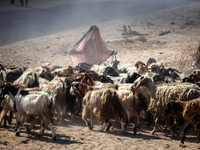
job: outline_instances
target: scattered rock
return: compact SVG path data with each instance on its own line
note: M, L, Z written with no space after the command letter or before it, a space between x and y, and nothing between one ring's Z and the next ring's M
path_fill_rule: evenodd
M169 23L172 25L173 25L177 24L174 22Z
M137 40L142 42L146 42L148 40L144 37L146 36L141 36L143 35L139 36L139 38L137 38Z
M160 36L161 36L171 33L171 31L169 30L167 31L161 31L159 35Z
M165 148L170 148L170 146L171 145L167 144L166 143Z
M2 144L7 146L9 142L6 141L2 142L4 141L0 141L0 144Z

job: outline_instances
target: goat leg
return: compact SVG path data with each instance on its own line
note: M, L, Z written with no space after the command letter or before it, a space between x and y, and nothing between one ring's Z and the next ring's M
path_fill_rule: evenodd
M102 126L98 131L99 132L103 132L107 124L105 121Z
M198 124L198 131L197 138L199 138L200 136L200 126Z
M187 132L192 126L192 124L188 122L185 128L184 129L184 133L182 137L181 141L179 145L181 147L187 147L184 145L185 137L185 136Z
M25 131L29 133L30 131L31 130L22 123L20 123L21 125L25 130Z
M52 139L55 140L56 140L56 134L51 121L49 120L48 119L50 130L51 128L52 134Z
M106 128L106 131L109 131L111 126L112 126L112 122L109 122Z
M6 120L8 120L8 116L6 114L5 117L3 120L4 120L4 124L3 127L6 127L6 123L7 125Z
M179 129L179 135L177 136L182 137L183 136L185 128L188 126L188 122L184 122L183 126L182 124L180 131Z
M20 128L21 122L17 122L16 127L16 134L14 135L19 136L20 134Z
M37 134L37 136L41 136L42 132L43 134L44 132L45 123L43 122L41 126L40 130Z
M11 126L13 116L13 112L10 111L10 113L8 122Z
M90 113L90 111L86 109L83 109L82 114L82 118L85 122L87 126L88 126L90 130L92 130L92 126L90 124L87 120L87 117Z
M157 126L158 122L158 118L156 118L154 127L152 131L151 132L151 133L153 136L158 127Z
M124 126L123 117L120 121L121 126L121 130L122 134L123 134L125 130Z
M135 123L132 123L133 131L136 136L137 133L137 128Z
M6 118L5 120L6 116L6 115L8 111L6 111L3 109L1 113L1 117L0 124L1 127L3 120L4 122L4 128L6 125Z
M90 116L90 120L91 124L90 125L92 130L93 128L93 117L91 113Z

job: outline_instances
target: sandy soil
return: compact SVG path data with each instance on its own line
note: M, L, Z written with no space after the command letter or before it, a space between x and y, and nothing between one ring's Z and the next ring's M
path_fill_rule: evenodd
M96 24L100 29L102 37L108 48L118 51L117 58L121 63L130 63L134 65L135 62L140 60L146 63L149 57L153 57L159 62L177 69L182 72L184 72L186 68L191 67L192 62L194 59L193 54L199 45L200 39L200 4L195 4L152 12L152 13L129 17L118 20ZM117 124L108 132L99 133L97 130L100 126L98 122L95 125L94 131L90 131L82 120L78 117L71 121L67 115L65 119L54 122L55 129L57 134L57 140L53 141L51 138L51 133L48 129L42 137L37 137L38 127L36 127L29 135L22 130L20 137L15 137L14 123L5 128L0 128L0 149L71 149L99 149L97 150L109 149L181 149L179 146L180 138L170 139L169 133L158 132L154 135L149 134L153 127L146 127L143 124L138 130L138 135L132 135L132 127L128 128L125 134L121 136L119 125ZM27 40L0 47L0 64L1 64L7 67L35 67L40 66L44 63L50 63L50 67L55 65L65 67L72 65L67 53L91 26L85 26L83 27L66 31L55 34ZM192 130L186 138L186 149L200 149L199 140L195 137L196 133ZM144 36L132 35L122 35L123 29L123 25L130 25L133 30L141 34L149 34ZM159 37L159 33L169 31L171 32Z

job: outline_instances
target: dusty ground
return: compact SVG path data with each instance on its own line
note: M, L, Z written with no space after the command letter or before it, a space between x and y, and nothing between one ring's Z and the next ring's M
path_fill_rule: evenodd
M186 68L191 67L192 62L194 59L193 54L199 45L200 39L200 4L195 4L158 11L133 17L129 17L118 20L96 24L100 29L102 37L108 48L118 51L117 58L120 62L133 64L139 60L146 63L149 57L153 57L159 62L177 69L182 72L184 72ZM51 140L51 132L47 130L42 137L37 137L36 134L38 130L37 126L29 135L22 130L20 137L15 137L14 124L10 125L6 128L0 128L0 149L71 149L97 149L99 150L108 149L181 149L179 146L180 138L170 139L169 134L167 133L158 132L154 135L149 134L153 127L145 127L143 124L138 130L138 135L133 135L131 129L128 128L126 133L123 135L120 134L118 124L108 132L99 133L97 131L99 124L95 125L94 131L89 130L81 119L76 118L72 121L69 120L69 115L64 120L60 120L54 123L57 136L57 140L55 141ZM91 26L85 26L83 27L55 34L27 40L12 44L0 47L0 64L1 64L7 67L23 67L35 67L40 66L44 63L50 63L50 67L56 65L64 67L72 65L67 53ZM192 131L186 138L186 149L200 149L199 139L196 138L194 131ZM122 35L123 30L123 25L130 25L133 30L141 34L149 34L144 36L132 35ZM171 32L159 37L159 33L169 31Z

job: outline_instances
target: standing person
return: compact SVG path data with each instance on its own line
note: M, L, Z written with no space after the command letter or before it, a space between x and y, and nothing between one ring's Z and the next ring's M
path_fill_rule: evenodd
M24 0L20 0L21 6L24 6ZM13 4L15 3L15 0L10 0L10 3ZM28 5L28 0L25 0L25 5Z

